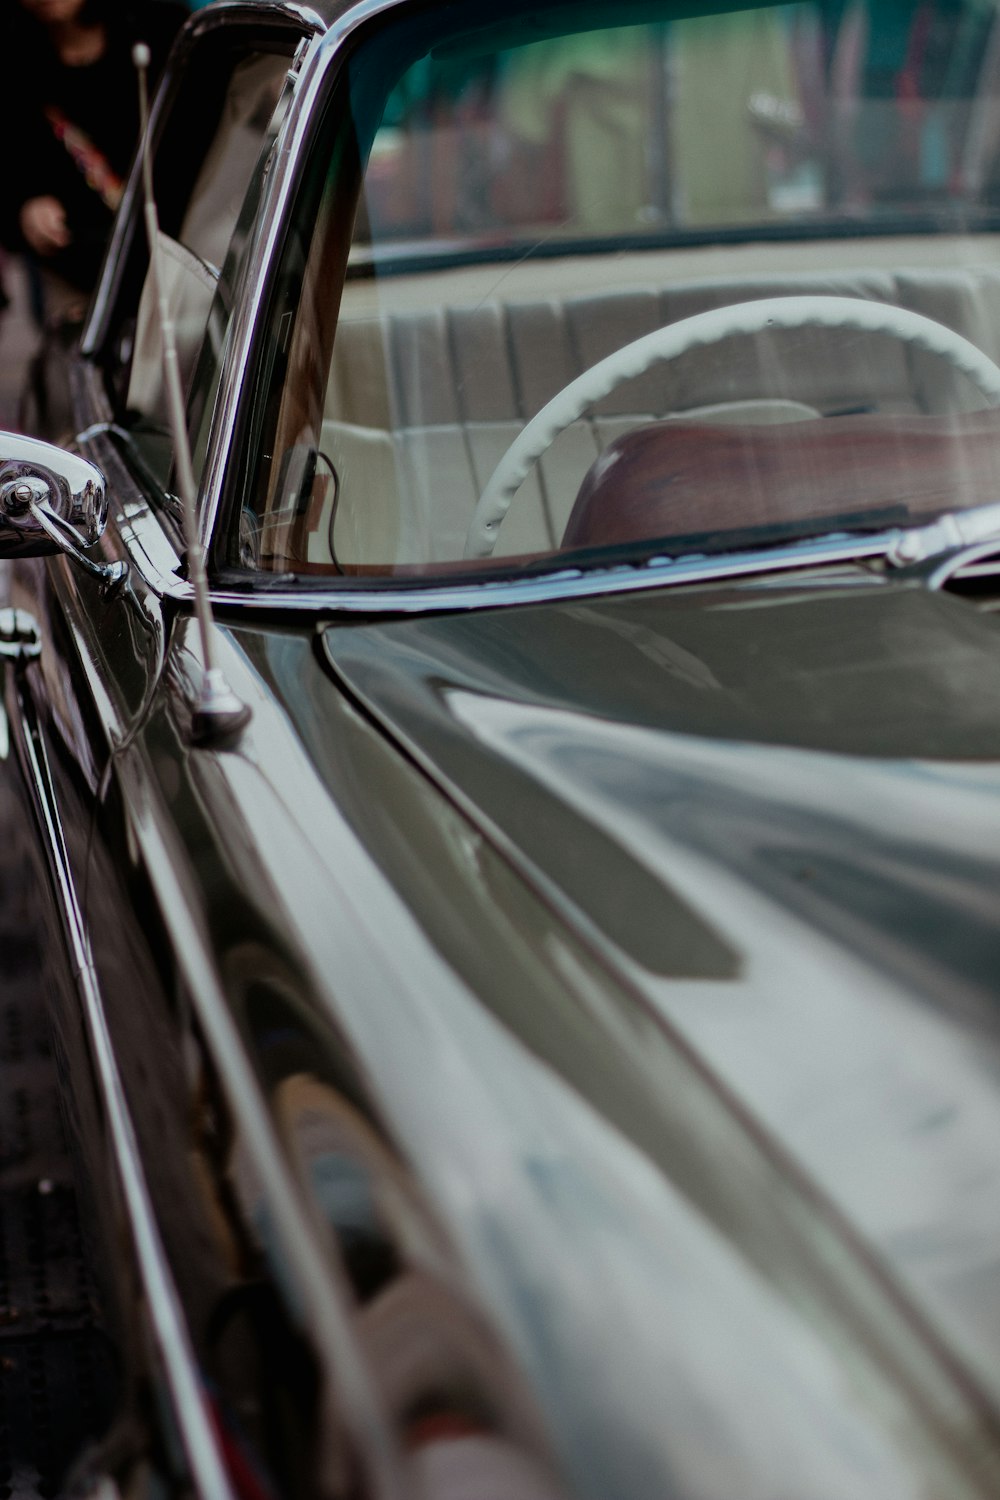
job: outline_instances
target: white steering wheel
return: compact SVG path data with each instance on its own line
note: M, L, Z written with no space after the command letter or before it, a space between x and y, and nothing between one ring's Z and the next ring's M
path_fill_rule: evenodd
M992 406L1000 405L1000 368L973 343L941 323L892 304L839 296L806 295L757 299L703 312L655 330L629 343L597 363L567 385L530 420L503 455L479 499L466 536L464 555L469 558L490 557L511 501L532 468L557 437L589 408L626 380L641 375L657 363L735 335L755 334L769 329L838 328L887 334L945 359L968 377Z

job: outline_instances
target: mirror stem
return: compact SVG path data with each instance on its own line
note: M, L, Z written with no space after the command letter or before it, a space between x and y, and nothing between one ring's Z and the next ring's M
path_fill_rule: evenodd
M29 503L29 511L39 526L57 546L60 552L66 553L82 568L100 581L109 589L118 587L127 575L127 564L122 561L111 563L96 563L85 555L81 548L83 543L77 532L69 523L49 509L47 504L33 496Z

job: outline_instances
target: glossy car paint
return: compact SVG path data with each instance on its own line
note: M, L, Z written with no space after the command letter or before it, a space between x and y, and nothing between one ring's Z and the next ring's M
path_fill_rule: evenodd
M25 770L41 750L86 940L58 1019L106 1249L108 1297L122 1324L131 1405L164 1472L188 1470L201 1492L412 1494L486 1454L527 1495L993 1496L999 1484L995 1215L998 705L995 620L957 598L852 572L832 580L761 581L377 622L312 620L280 600L222 604L215 637L228 680L253 717L238 742L197 748L190 735L199 650L170 545L114 443L92 380L74 376L74 424L110 482L105 557L130 561L127 584L112 591L61 559L17 564L12 595L40 624L42 655L7 670L7 702ZM199 1452L161 1341L151 1357L144 1338L159 1306L109 1144L108 1102L76 1004L90 982L106 1024L141 1168L216 1452ZM171 1456L142 1387L151 1360L183 1449Z
M998 729L989 697L962 700L956 686L988 661L995 625L950 597L845 582L842 589L748 589L305 633L239 625L224 633L227 672L255 716L237 751L193 751L184 734L194 668L190 625L179 621L161 666L154 605L130 593L109 602L87 649L105 665L148 662L156 691L142 692L134 673L103 726L118 741L88 860L88 921L114 1039L170 1262L207 1369L225 1362L211 1328L235 1289L233 1242L274 1215L257 1249L281 1287L291 1243L328 1265L331 1353L360 1366L369 1359L322 1240L323 1196L305 1172L262 1210L202 1182L193 1105L212 1076L221 1181L233 1178L238 1139L264 1117L294 1159L281 1093L307 1072L349 1098L380 1142L380 1169L405 1180L445 1257L448 1298L485 1298L493 1406L532 1405L532 1451L580 1484L662 1485L657 1448L694 1478L705 1459L688 1402L710 1399L725 1413L752 1394L758 1419L727 1438L740 1468L762 1463L813 1360L829 1368L810 1395L855 1435L817 1444L814 1417L782 1460L817 1485L888 1483L902 1412L908 1460L990 1474L981 1447L995 1421L988 1291L975 1295L993 1238L979 1211L995 1170L984 1125L994 1107L988 922L976 955L955 925L973 880L986 895L995 872L937 809L965 804L985 843L996 775L961 753L988 754ZM649 1480L632 1471L614 1395L634 1426L651 1385ZM726 1305L690 1388L691 1337L664 1340L663 1329ZM575 696L561 656L584 643L593 668ZM833 642L828 617L845 609L864 611L855 636ZM608 1329L627 1327L627 1370L607 1366ZM918 623L935 628L937 658L908 649ZM895 691L900 713L888 732L869 709ZM260 1358L279 1385L302 1363ZM280 1435L286 1453L309 1451L302 1431ZM284 1335L294 1348L299 1276ZM245 1406L267 1409L274 1393L255 1391ZM923 892L923 922L911 921L915 886ZM898 1176L921 1187L897 1202ZM856 691L862 649L869 686ZM872 657L873 622L887 646Z

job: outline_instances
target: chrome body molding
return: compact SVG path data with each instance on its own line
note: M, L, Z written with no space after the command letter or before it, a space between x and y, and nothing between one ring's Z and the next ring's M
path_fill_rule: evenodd
M96 1075L102 1095L112 1153L148 1309L149 1321L196 1494L220 1500L232 1500L233 1491L217 1444L180 1304L156 1221L92 960L89 936L72 873L45 752L30 700L17 684L17 706L21 716L26 772L45 848L53 890L62 923Z

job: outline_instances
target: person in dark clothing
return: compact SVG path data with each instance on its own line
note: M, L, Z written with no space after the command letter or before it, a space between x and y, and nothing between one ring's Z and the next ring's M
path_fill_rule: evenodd
M131 54L135 41L146 41L152 57L150 76L154 81L189 10L174 0L45 0L18 0L7 15L8 98L5 113L12 136L4 167L0 211L0 239L10 249L26 253L77 293L89 294L95 283L114 213L139 133L137 90Z

